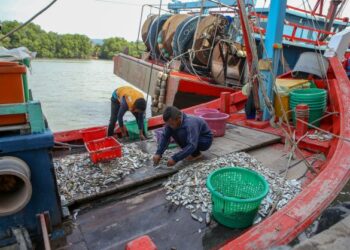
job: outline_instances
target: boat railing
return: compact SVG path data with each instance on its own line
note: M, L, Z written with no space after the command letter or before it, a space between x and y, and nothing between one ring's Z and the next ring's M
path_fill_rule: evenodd
M322 34L332 35L336 33L314 28L287 21L285 21L284 33L283 38L286 40L293 42L301 42L320 46L328 44L326 41L319 41L318 39ZM254 32L264 34L265 36L266 30L262 25L268 17L259 13L251 12L249 17L256 17L260 19L260 26L256 22L253 26Z
M308 10L303 9L293 6L287 5L287 9L293 10L304 13L319 17L327 18L327 16L322 14L318 13ZM334 19L340 21L344 22L348 22L348 18L347 17L341 18L338 17Z

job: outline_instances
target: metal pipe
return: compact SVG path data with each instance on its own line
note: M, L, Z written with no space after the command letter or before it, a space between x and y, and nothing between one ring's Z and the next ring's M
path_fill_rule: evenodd
M158 7L157 5L143 4L141 8L141 13L140 17L138 33L136 43L136 47L137 51L139 51L139 47L138 47L139 45L141 29L143 16L144 11L144 7L147 7L145 6L152 8L158 9L169 13L173 13L171 11Z
M323 11L323 1L325 0L318 0L315 4L313 9L311 13L312 15L316 14L318 7L320 7L319 14L322 15Z
M145 5L142 5L140 18L139 25L138 33L136 43L136 48L138 52L139 50L139 41L141 30L142 21L144 9Z
M205 0L202 0L201 3L201 7L198 20L197 21L195 32L193 38L194 38L192 44L192 51L194 51L195 41L196 43L195 39L197 35L199 24L201 20L201 17L203 13L204 8L203 8ZM192 53L190 54L191 62L192 62L194 58L194 55ZM193 55L193 59L192 57Z
M44 214L40 214L39 217L40 217L40 221L42 232L42 234L44 242L45 250L51 250L51 249L48 233L47 229L46 222Z
M157 24L156 33L154 41L154 49L156 53L157 47L156 49L157 45L157 41L159 32L160 19L161 15L161 8L160 8L162 4L162 0L160 0L159 7L158 17ZM148 98L149 93L147 91L147 100ZM156 58L158 61L157 54L155 53L156 57ZM152 71L153 67L151 70L151 75L152 73ZM146 99L146 105L147 103L148 99L147 101ZM150 75L150 79L151 81L151 77ZM151 51L152 53L152 50ZM149 92L149 89L148 90Z
M346 4L347 4L347 0L344 0L341 4L336 14L336 17L339 18L340 18L340 16L342 13Z
M266 88L267 97L273 102L274 97L273 92L273 88L276 76L278 72L279 61L281 56L281 51L284 47L280 46L282 44L284 23L286 10L287 6L287 0L272 0L270 4L270 10L268 16L268 20L266 29L265 42L265 46L266 54L263 55L263 60L268 63L267 68L261 71L264 77L264 84ZM270 120L271 116L268 105L264 105L263 114L263 120Z
M221 6L229 8L233 10L236 10L236 8L229 5L227 5L215 0L209 0L207 1L212 2Z
M170 3L168 4L168 8L176 11L190 9L196 9L200 8L201 4L200 1L197 0L197 1L186 2L176 1L174 3ZM217 8L217 2L210 1L208 0L209 3L205 3L204 8L206 9L213 8ZM220 2L224 2L223 4L226 6L233 6L237 5L237 1L227 0L220 0ZM255 4L253 0L245 0L247 4L251 5Z
M325 23L325 25L323 29L326 31L331 31L334 21L337 15L339 8L338 10L339 5L345 0L332 0L329 7ZM323 33L319 38L320 41L324 41L329 35ZM327 20L328 18L328 22Z
M144 4L144 6L146 6L157 9L164 11L165 12L172 13L174 12L169 11L169 10L158 7L160 5L156 5ZM161 3L160 7L162 5Z
M151 66L151 70L150 70L148 86L147 90L146 103L146 109L147 107L149 96L151 94L149 94L153 71L154 63L152 63ZM160 21L158 20L157 24L156 34L154 43L155 49L156 50L158 34L159 32L159 25ZM160 0L159 7L158 19L159 19L160 19L161 9L160 7L162 6L162 0Z
M251 30L248 21L248 17L246 11L246 6L244 0L237 0L239 15L241 23L243 34L244 43L246 48L247 58L248 69L251 76L257 75L258 71L258 60L256 46L255 41L251 37ZM254 105L256 110L256 120L261 120L261 110L259 98L259 85L258 78L254 77L252 81L253 81L253 87L252 92L254 101Z
M15 213L19 211L25 207L30 200L32 193L32 187L30 179L31 174L30 170L28 166L24 161L20 159L15 157L6 156L4 157L0 157L0 198L0 217L10 215Z
M324 0L321 0L320 4L320 8L319 13L321 15L323 15L323 12Z

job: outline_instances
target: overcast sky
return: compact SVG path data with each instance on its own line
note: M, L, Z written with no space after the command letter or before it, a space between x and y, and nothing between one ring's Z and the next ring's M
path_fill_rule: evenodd
M52 31L60 33L77 33L84 34L92 38L106 38L114 36L124 37L128 40L136 40L137 36L142 3L159 4L159 0L149 0L145 1L135 0L58 0L52 7L34 21L34 23L39 24L45 31ZM14 20L25 21L49 3L52 0L0 0L0 21L7 20ZM289 0L288 4L299 7L303 7L303 0ZM350 12L350 4L349 4L344 12L343 16L349 16ZM151 11L154 13L158 13L156 9L151 10L147 8L144 14L148 15ZM258 0L259 5L263 4L264 0ZM162 0L165 4L170 2L170 0ZM317 0L309 0L312 5Z

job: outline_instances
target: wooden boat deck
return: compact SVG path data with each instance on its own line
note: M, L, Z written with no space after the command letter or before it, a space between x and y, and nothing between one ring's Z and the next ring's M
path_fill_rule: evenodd
M139 236L146 234L151 237L159 249L212 249L216 244L222 243L236 235L242 231L229 229L219 225L214 220L209 227L192 219L188 210L181 207L177 209L171 206L169 202L165 199L165 191L161 188L157 189L122 201L104 205L77 216L77 226L67 238L66 246L58 249L114 249L121 250L125 249L126 243Z
M177 169L164 169L154 170L154 166L147 167L127 177L120 183L112 188L116 191L134 189L128 194L116 193L100 199L78 207L80 211L75 222L76 226L71 235L67 236L66 241L59 242L58 249L124 249L127 242L141 235L148 234L154 241L159 249L210 249L240 234L241 230L229 229L218 224L213 220L208 228L204 223L199 223L191 218L189 211L185 208L172 206L165 198L165 190L159 185L165 177L175 173L179 168L188 167L188 163L180 165ZM279 172L285 168L287 161L284 150L283 145L279 143L281 137L250 129L232 125L228 125L225 137L216 138L210 150L204 154L206 159L224 155L232 152L247 151L267 166L278 166L274 169ZM299 163L293 169L294 173L291 178L302 177L306 171L304 163ZM141 149L153 152L156 146L155 142L139 143ZM153 184L158 180L158 185L140 187L140 185L148 183L153 180ZM298 163L298 158L292 161Z
M247 152L251 150L280 142L281 138L278 136L251 129L229 124L227 124L227 128L225 136L216 138L215 139L212 146L208 151L203 153L203 160L207 160L216 157L225 155L230 153L243 151ZM179 170L189 165L189 162L181 162L174 168L160 167L162 168L155 169L152 162L149 160L149 164L145 167L139 169L134 172L118 183L111 185L106 189L97 194L87 195L79 195L73 198L75 199L69 205L85 202L97 197L105 196L113 193L120 192L157 180L167 177L175 173ZM149 140L151 141L136 142L140 148L142 150L151 154L154 154L157 146L155 140Z
M315 80L318 87L328 89L330 103L329 110L335 114L323 120L321 124L322 129L333 133L337 136L330 141L322 142L308 138L294 138L301 141L298 145L305 155L314 153L324 155L324 160L311 161L313 172L316 171L316 176L307 171L307 179L304 183L302 192L283 208L274 213L274 214L257 225L252 227L237 237L231 232L232 236L220 249L224 250L237 249L264 249L289 243L299 234L307 228L334 199L350 178L350 164L349 160L350 144L347 139L350 135L350 126L349 119L350 115L349 81L342 65L337 56L329 58L330 66L328 73L329 84L327 86L321 81ZM241 126L252 127L245 118L244 114L238 113L244 106L246 99L240 91L228 96L224 93L216 100L183 110L189 114L193 114L194 110L201 107L218 109L223 112L232 114L228 122ZM259 150L267 150L263 152L249 152L262 160L265 166L271 165L280 173L285 165L283 158L283 144L274 144ZM82 140L78 130L55 133L55 142L73 142ZM282 137L282 143L286 139L281 129L266 127L262 131ZM149 120L149 128L156 128L164 124L160 115ZM171 236L175 233L162 231L160 239L171 242ZM191 243L191 250L193 245L204 247L195 241L191 242L186 234L186 238L180 239ZM114 237L104 239L112 245L116 245ZM89 242L87 238L88 234L83 234L83 242ZM281 156L274 155L274 150L279 151ZM302 165L296 163L297 169L302 169ZM110 206L116 206L118 202L111 202ZM74 244L70 244L66 248L74 248ZM186 230L186 225L182 225L181 230ZM103 208L107 209L109 205L104 205ZM79 226L79 216L76 224ZM197 241L203 243L202 238ZM149 230L142 233L147 233L153 230ZM144 214L151 211L145 210ZM89 216L94 216L92 211ZM299 174L299 178L305 174ZM214 248L220 248L217 244ZM266 165L264 159L268 161Z

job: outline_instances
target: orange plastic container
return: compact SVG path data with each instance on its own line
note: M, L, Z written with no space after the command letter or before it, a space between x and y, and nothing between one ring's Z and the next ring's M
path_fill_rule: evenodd
M101 139L107 137L107 129L102 127L95 127L91 128L80 130L80 135L81 133L84 143L86 143L94 140Z
M90 158L93 163L97 163L101 161L105 161L120 157L122 157L122 147L117 140L113 137L106 137L106 138L95 140L85 143L85 146L90 155Z
M7 104L24 103L25 101L24 91L22 79L22 74L26 73L26 67L14 62L0 62L0 104ZM26 114L21 114L19 115L0 115L0 126L21 124L26 123Z

